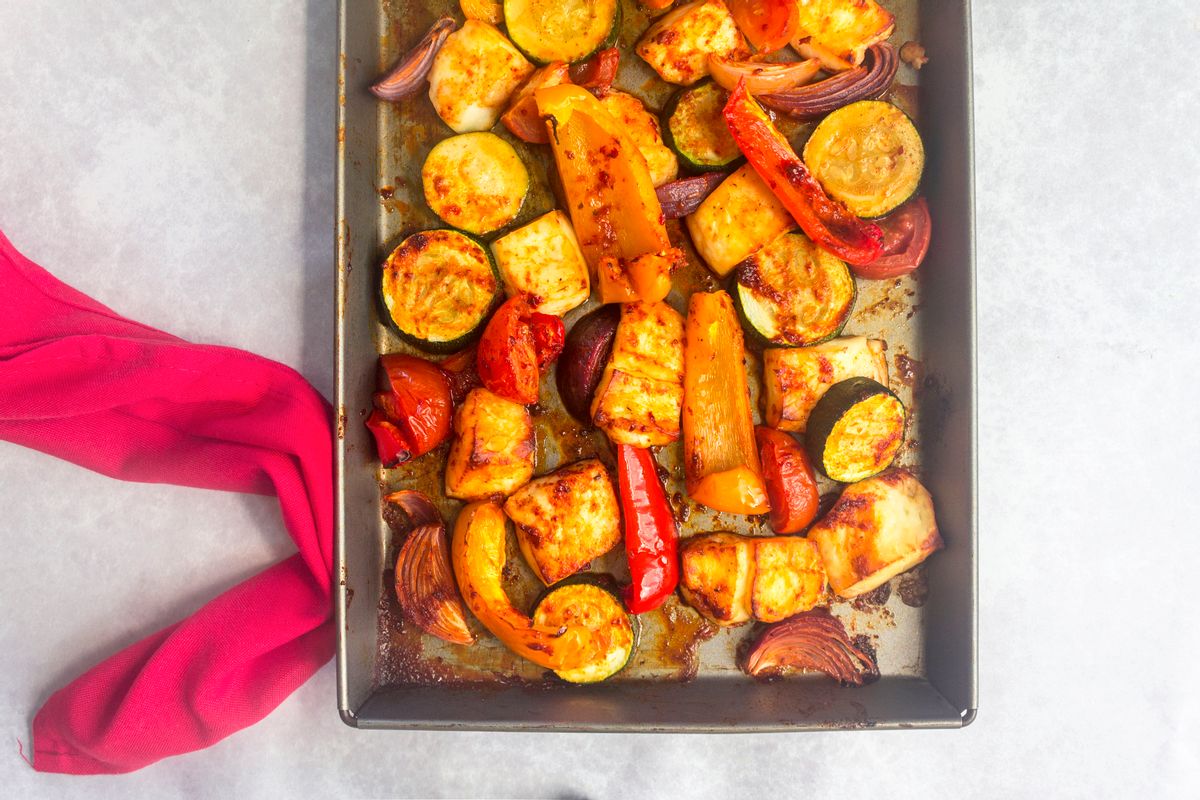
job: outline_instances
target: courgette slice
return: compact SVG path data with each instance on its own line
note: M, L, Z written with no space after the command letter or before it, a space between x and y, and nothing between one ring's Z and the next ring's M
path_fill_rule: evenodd
M802 233L797 231L784 234L735 267L735 301L746 330L762 344L777 346L803 346L817 344L837 336L849 318L856 298L856 286L853 276L843 262L817 246Z
M462 347L480 332L494 304L500 297L500 279L488 248L471 236L455 230L439 229L411 234L391 253L384 265L381 283L381 297L385 321L403 338L421 349L431 352L452 352Z
M803 149L803 160L828 194L845 203L851 212L861 217L882 217L901 205L917 192L924 165L923 143L912 120L897 107L884 101L864 100L846 106L831 113L816 127Z
M584 60L596 52L614 45L621 25L621 8L619 0L504 0L504 16L509 39L529 58L540 65L555 61L576 62Z
M473 132L450 137L436 144L428 155L422 168L422 181L426 203L447 224L476 235L485 235L502 229L517 217L529 192L530 180L528 171L512 145L491 132Z
M628 664L636 647L637 637L637 623L625 609L612 590L602 585L596 576L580 575L562 582L550 588L538 601L532 616L535 625L553 627L576 621L593 632L592 640L598 645L598 650L587 664L575 669L556 671L556 675L566 681L579 684L600 682L617 673Z
M681 89L670 101L664 113L665 141L686 165L697 171L723 171L731 167L743 157L725 122L722 112L728 96L727 92L710 79L694 86Z
M870 378L856 377L837 383L825 393L812 410L807 423L806 444L811 460L832 480L847 483L857 482L882 472L891 464L903 442L905 430L906 412L902 403L888 388Z

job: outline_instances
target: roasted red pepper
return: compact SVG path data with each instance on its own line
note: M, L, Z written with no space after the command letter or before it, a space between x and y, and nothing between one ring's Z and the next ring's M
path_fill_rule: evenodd
M448 438L451 430L452 406L450 381L439 366L421 358L402 354L381 355L380 362L389 390L373 395L375 409L365 423L375 437L379 457L386 468L429 452Z
M620 501L624 523L624 539L632 582L624 591L624 602L630 613L641 614L657 608L676 588L679 578L677 529L672 511L657 473L657 465L650 450L626 445L617 445L617 466Z
M580 87L591 89L608 89L616 78L619 66L619 50L614 47L602 50L585 61L570 67L570 74L571 82Z
M820 498L814 471L806 452L793 437L786 433L766 426L757 426L755 431L770 508L770 525L777 534L799 533L814 520L818 512Z
M560 354L565 337L565 329L561 320L552 316L533 312L527 298L522 295L507 300L495 313L485 329L478 346L477 370L483 385L491 391L515 402L528 405L538 402L539 371L547 368Z
M807 236L819 246L850 264L859 265L873 262L883 251L883 234L879 226L856 217L841 203L829 197L755 99L748 94L743 79L731 94L724 110L724 118L739 148L756 171L788 210Z

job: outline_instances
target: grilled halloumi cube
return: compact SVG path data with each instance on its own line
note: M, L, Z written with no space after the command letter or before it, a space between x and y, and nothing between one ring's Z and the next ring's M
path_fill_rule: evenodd
M623 305L610 359L603 372L592 403L592 417L595 425L606 432L613 442L643 447L667 444L679 438L683 396L683 317L667 304L638 302Z
M680 591L686 602L707 618L722 626L738 625L752 619L751 592L754 554L752 538L729 533L712 533L689 538L683 542L680 549L681 561Z
M449 35L435 57L429 73L429 98L440 118L456 133L488 130L494 125L506 107L511 96L536 69L494 25L468 18L460 28Z
M622 125L647 163L653 184L657 187L676 179L679 171L678 159L674 152L664 144L657 116L649 112L638 98L623 92L611 90L600 96L601 102L618 123Z
M532 481L512 495L503 507L516 526L518 542L528 564L545 584L550 585L583 569L593 560L615 547L621 540L619 507L608 471L597 459L589 459L575 463Z
M697 251L711 270L721 277L728 275L736 265L795 226L796 222L750 164L745 164L727 177L685 221L688 230Z
M812 608L818 603L825 589L826 578L820 555L814 541L797 536L778 536L754 539L754 572L751 594L751 605L754 618L765 623L776 622Z
M453 426L455 437L451 446L445 471L445 490L447 496L469 501L510 494L530 480L534 470L534 435L531 415L525 406L501 397L482 387L471 390L455 414Z
M799 13L799 24L796 35L792 42L793 46L806 57L819 57L827 70L835 71L861 64L867 47L887 39L894 30L894 16L873 0L795 0Z
M529 297L535 311L560 316L586 301L591 293L588 268L569 218L560 210L554 210L493 241L491 247L507 292L511 297L522 293Z
M917 565L943 545L935 520L932 500L928 492L910 472L901 468L895 468L868 479L848 486L830 512L811 529L807 537L818 546L831 587L842 597L849 598L871 591L893 577Z
M679 7L666 14L650 27L636 46L636 53L667 82L684 85L692 84L709 74L708 59L709 54L729 57L736 60L748 56L750 51L727 7L719 0L697 0Z
M886 387L889 383L885 342L860 336L838 338L819 345L797 348L770 348L764 351L763 361L765 421L768 426L787 431L805 432L810 411L833 384L857 377L871 378Z

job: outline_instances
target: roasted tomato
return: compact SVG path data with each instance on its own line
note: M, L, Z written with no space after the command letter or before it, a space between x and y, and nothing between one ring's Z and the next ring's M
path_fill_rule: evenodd
M533 312L526 296L516 296L502 304L487 325L478 346L477 366L479 377L485 387L500 396L525 405L536 403L538 399L539 371L549 366L561 352L565 338L565 328L560 318Z
M786 534L799 532L812 522L817 513L820 499L814 471L805 451L793 437L786 433L766 426L757 426L755 431L770 507L770 524L775 533Z
M380 357L380 365L390 390L374 395L375 410L365 423L375 436L380 458L387 467L427 453L450 437L452 406L450 381L440 367L422 358L401 354L389 354Z
M795 0L725 0L739 30L759 52L772 52L786 46L797 33L800 21L799 8Z
M532 329L534 343L534 347L539 368L544 370L559 357L563 350L566 333L564 324L560 318L552 315L534 312L529 315L529 324Z

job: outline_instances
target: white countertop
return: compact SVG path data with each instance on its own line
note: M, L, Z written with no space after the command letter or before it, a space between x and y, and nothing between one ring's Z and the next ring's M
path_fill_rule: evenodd
M24 797L257 796L843 797L1191 795L1200 790L1200 696L1194 615L1200 552L1197 476L1200 448L1200 351L1191 337L1200 289L1200 98L1194 63L1200 43L1200 6L1193 1L1060 3L980 0L974 22L978 209L980 429L980 714L965 731L718 736L389 733L352 731L337 718L332 663L263 722L203 752L175 758L129 776L81 778L35 774L16 755L33 712L50 691L112 651L178 618L292 549L271 499L114 481L16 446L0 442L0 504L5 556L0 562L0 724L11 744L0 762L0 794ZM69 283L133 318L191 339L243 347L297 367L328 395L332 386L334 9L331 0L184 3L9 0L0 4L0 226L21 250Z

